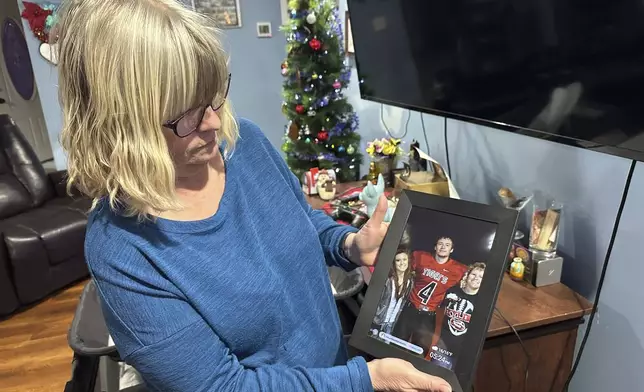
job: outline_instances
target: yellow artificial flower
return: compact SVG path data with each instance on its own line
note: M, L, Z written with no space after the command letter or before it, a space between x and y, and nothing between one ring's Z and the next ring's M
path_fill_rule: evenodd
M384 138L376 139L367 143L366 151L369 155L373 157L382 156L394 156L402 154L402 149L400 145L402 143L401 139L390 138L386 138L382 137Z
M397 151L397 147L391 144L388 144L383 147L383 153L386 155L395 155Z

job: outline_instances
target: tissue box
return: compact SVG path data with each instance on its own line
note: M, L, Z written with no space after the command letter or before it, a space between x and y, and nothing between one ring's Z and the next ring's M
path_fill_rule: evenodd
M450 197L449 183L446 179L431 172L425 171L420 171L416 172L411 172L409 176L404 181L401 177L401 174L396 174L395 185L396 193L399 194L402 190L407 189L420 192L442 196L446 197Z

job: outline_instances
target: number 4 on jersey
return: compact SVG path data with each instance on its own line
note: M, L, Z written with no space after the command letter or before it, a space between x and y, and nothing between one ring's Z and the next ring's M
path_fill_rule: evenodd
M420 298L423 305L426 305L431 297L434 291L437 286L437 282L433 281L427 285L420 290L418 292L418 297Z

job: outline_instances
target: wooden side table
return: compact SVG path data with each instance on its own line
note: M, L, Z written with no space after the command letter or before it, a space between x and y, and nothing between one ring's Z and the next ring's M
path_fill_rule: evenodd
M475 392L561 392L572 366L578 328L583 322L583 317L591 312L592 306L590 302L563 284L559 283L539 288L534 287L524 282L515 282L506 274L498 297L494 314L488 329L488 334L478 366L474 387ZM528 364L526 355L511 327L518 332L530 357L529 369L528 388L525 388L525 371ZM352 187L364 185L365 181L343 184L338 184L338 194ZM325 202L314 196L306 196L313 208L321 209ZM363 268L366 284L370 281L371 274L367 268Z
M571 369L574 355L578 326L583 323L583 317L591 312L592 304L562 283L536 288L524 282L514 282L507 274L504 278L494 314L488 329L488 335L478 367L475 383L475 391L504 392L561 392ZM525 353L512 329L508 324L512 325L518 332L530 357L529 369L528 388L525 388L525 372L528 361Z

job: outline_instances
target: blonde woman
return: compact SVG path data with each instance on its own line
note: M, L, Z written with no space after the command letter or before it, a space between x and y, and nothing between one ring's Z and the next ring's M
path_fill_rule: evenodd
M167 392L230 391L449 391L445 382L415 370L409 363L392 358L367 363L360 356L348 360L325 264L342 266L347 269L373 264L388 225L381 223L387 207L384 197L372 219L359 231L338 224L308 206L295 177L255 124L233 117L227 95L231 82L226 57L212 23L173 0L67 0L61 5L59 33L59 89L64 118L62 144L68 156L69 183L96 200L88 222L85 250L88 266L96 282L108 329L123 359L139 371L150 390Z

